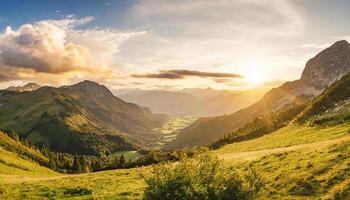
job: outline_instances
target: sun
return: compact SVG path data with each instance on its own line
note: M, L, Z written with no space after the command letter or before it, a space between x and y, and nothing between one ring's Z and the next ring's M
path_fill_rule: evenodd
M261 60L253 59L249 61L245 67L244 74L245 79L249 84L254 85L261 85L264 81L265 77L264 76L264 64Z

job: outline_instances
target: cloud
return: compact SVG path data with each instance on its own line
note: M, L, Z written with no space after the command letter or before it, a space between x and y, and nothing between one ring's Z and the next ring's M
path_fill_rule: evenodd
M135 74L131 75L131 77L138 78L149 78L168 79L183 79L187 76L206 77L213 77L218 78L216 77L235 78L241 78L242 76L238 74L227 73L207 72L191 70L180 69L178 70L162 70L158 73Z
M11 27L7 27L5 31L0 35L0 64L1 68L6 67L6 73L8 73L10 68L13 75L9 78L17 79L15 71L22 71L22 76L17 76L18 79L40 73L56 75L65 75L69 73L80 73L80 76L89 76L92 74L96 77L104 75L110 78L112 74L116 74L115 70L112 66L112 62L114 54L118 53L120 45L124 42L132 38L145 33L144 31L138 32L120 32L114 29L101 29L97 28L85 29L78 28L94 19L92 17L88 17L77 19L72 16L68 16L60 20L45 20L21 25L18 29L13 30ZM5 80L4 71L3 69L1 78Z
M277 56L285 55L285 51L289 51L290 41L295 42L295 37L302 35L305 29L305 21L298 3L292 0L219 0L215 1L209 0L197 0L185 1L169 0L165 1L149 0L137 0L128 13L128 22L147 31L147 34L138 37L122 46L123 50L116 56L116 60L136 72L145 71L168 70L180 65L188 69L208 71L215 70L241 72L245 66L254 56L271 58L271 64ZM290 59L286 65L268 65L274 71L295 65Z
M131 77L136 78L150 78L167 79L183 79L184 77L183 75L169 72L161 72L159 73L155 73L151 74L153 73L139 74L135 74L131 75Z
M2 37L0 45L1 55L4 64L12 67L27 68L32 69L36 72L55 73L61 73L71 71L80 70L84 71L89 70L95 65L93 58L89 50L83 46L72 43L66 41L66 31L55 24L44 21L33 24L26 24L19 27L18 30L13 30L8 26Z

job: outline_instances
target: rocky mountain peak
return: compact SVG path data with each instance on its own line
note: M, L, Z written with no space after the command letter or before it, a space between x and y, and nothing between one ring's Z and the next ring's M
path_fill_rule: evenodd
M113 95L109 89L105 86L89 80L86 80L81 82L67 87L68 88L74 90L79 90L83 91L87 94L92 95L96 97L100 97L113 96Z
M301 80L309 86L314 87L318 89L322 89L343 77L345 75L350 72L350 44L346 40L342 40L335 43L331 46L321 52L313 58L308 61L304 70L301 76Z

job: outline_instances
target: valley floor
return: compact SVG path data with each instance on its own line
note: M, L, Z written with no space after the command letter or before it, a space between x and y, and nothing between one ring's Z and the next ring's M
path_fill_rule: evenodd
M327 128L304 127L295 125L290 125L271 134L254 140L227 145L214 152L228 163L243 168L249 165L255 167L262 175L265 185L259 199L350 199L350 136L349 132L350 124L345 124ZM135 199L141 199L145 184L142 178L149 168L139 168L127 170L116 170L75 175L61 175L31 164L20 167L18 162L9 154L7 160L13 160L12 164L4 161L0 162L0 198L13 199L40 199L44 198L49 199ZM5 151L0 151L2 157Z

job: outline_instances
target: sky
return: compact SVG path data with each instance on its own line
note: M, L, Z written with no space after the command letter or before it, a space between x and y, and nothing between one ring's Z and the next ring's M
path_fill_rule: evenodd
M55 86L71 84L87 79L99 82L114 89L121 88L157 89L204 88L210 87L218 89L243 90L255 87L276 87L285 82L299 78L307 60L335 42L344 39L350 40L350 11L350 1L344 0L194 0L35 0L0 0L0 89L12 85L19 85L29 82Z

